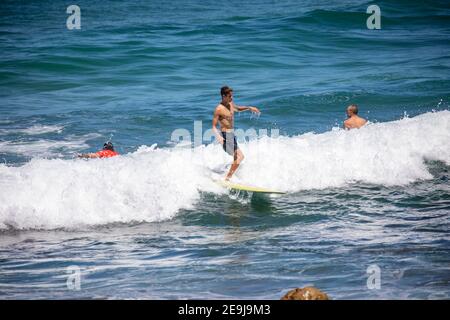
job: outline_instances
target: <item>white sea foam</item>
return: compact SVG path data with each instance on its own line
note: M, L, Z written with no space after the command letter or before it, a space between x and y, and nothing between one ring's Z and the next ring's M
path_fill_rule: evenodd
M16 142L6 141L0 141L0 153L8 153L19 154L32 157L60 157L64 155L64 153L78 151L90 146L85 142L98 137L101 135L95 134L89 134L79 137L69 137L65 140L52 140L42 139L31 141L20 141Z
M169 219L175 216L180 209L192 207L200 197L200 192L225 192L211 180L212 172L225 169L232 159L216 144L194 148L176 147L161 149L143 146L133 153L114 158L85 160L35 159L20 167L10 167L0 164L0 228L30 229L74 228L120 222L145 221L149 222ZM418 180L432 178L424 160L438 160L450 165L450 111L440 111L392 122L371 124L358 130L347 131L335 130L321 134L310 133L293 137L263 138L239 144L246 157L236 176L237 180L260 186L292 192L315 188L339 187L357 181L390 186L407 184Z
M20 132L30 135L37 135L41 134L54 132L59 133L61 133L64 128L63 126L53 125L34 125L34 126L20 130Z
M260 185L292 192L305 189L335 187L358 181L384 185L404 185L420 179L432 178L423 160L440 160L450 166L450 110L433 113L428 113L412 118L405 118L401 120L383 123L370 124L358 130L334 130L321 134L310 133L294 137L281 137L277 139L261 139L242 147L247 160L239 174L244 181L254 181Z
M53 132L60 133L64 130L64 126L54 125L34 125L32 126L27 128L19 129L0 129L0 133L3 134L19 133L29 135L39 135L47 133L51 133Z

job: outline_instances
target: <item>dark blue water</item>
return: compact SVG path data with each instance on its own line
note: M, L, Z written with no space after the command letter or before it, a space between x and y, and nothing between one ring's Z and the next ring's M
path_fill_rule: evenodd
M315 285L334 299L448 299L450 295L449 179L450 159L450 7L447 1L378 1L381 12L381 30L369 30L366 25L368 1L225 1L76 1L81 10L81 30L67 30L67 3L58 1L1 1L0 10L0 298L156 298L195 298L278 299L290 288ZM235 126L248 134L238 141L246 157L235 178L240 182L285 191L285 196L267 196L223 190L210 179L225 172L232 160L205 133L211 126L212 114L220 98L220 86L233 86L236 104L258 106L262 115L237 114ZM361 116L370 120L368 126L347 133L341 129L347 105L358 103ZM77 153L97 151L109 139L123 156L110 159L86 161L75 158ZM81 290L70 290L66 282L70 265L81 271ZM381 288L369 290L367 268L374 264L380 268ZM189 133L193 145L174 142L174 132ZM252 130L267 129L267 134L249 135Z

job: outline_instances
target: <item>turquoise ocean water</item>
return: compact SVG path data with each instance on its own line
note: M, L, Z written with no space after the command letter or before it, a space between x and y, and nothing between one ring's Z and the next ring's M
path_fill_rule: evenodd
M63 1L0 1L0 299L134 298L173 299L278 299L289 289L313 284L335 299L448 299L450 295L449 221L450 205L450 6L448 1L233 1L80 1L73 3ZM282 196L266 196L228 191L215 184L211 178L226 171L231 160L207 134L222 85L232 86L236 104L259 106L262 115L236 114L236 127L248 133L266 128L267 132L238 141L246 157L236 176L237 181L288 192ZM347 105L356 103L369 124L362 129L347 132L341 129ZM75 158L77 153L98 151L106 140L112 140L121 157L88 161ZM66 8L74 3L81 8L81 30L68 30ZM381 30L368 30L366 8L373 3L381 8ZM80 291L67 288L68 266L81 272ZM380 269L380 288L368 288L370 265ZM193 136L206 135L193 143L173 140L175 131Z

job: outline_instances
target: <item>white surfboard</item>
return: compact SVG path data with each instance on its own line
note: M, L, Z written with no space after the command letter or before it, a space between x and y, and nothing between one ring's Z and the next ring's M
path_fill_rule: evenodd
M221 180L214 180L216 183L220 185L229 189L239 190L258 193L279 194L285 194L285 192L274 190L268 189L252 186L235 183L229 181Z

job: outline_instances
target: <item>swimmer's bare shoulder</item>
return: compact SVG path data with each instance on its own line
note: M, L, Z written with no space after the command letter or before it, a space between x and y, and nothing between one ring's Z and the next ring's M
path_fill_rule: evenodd
M348 130L352 128L351 124L351 120L350 122L351 119L348 119L344 121L344 129L347 129Z
M347 129L358 129L365 125L367 122L367 120L360 117L356 118L351 118L344 121L344 128Z

